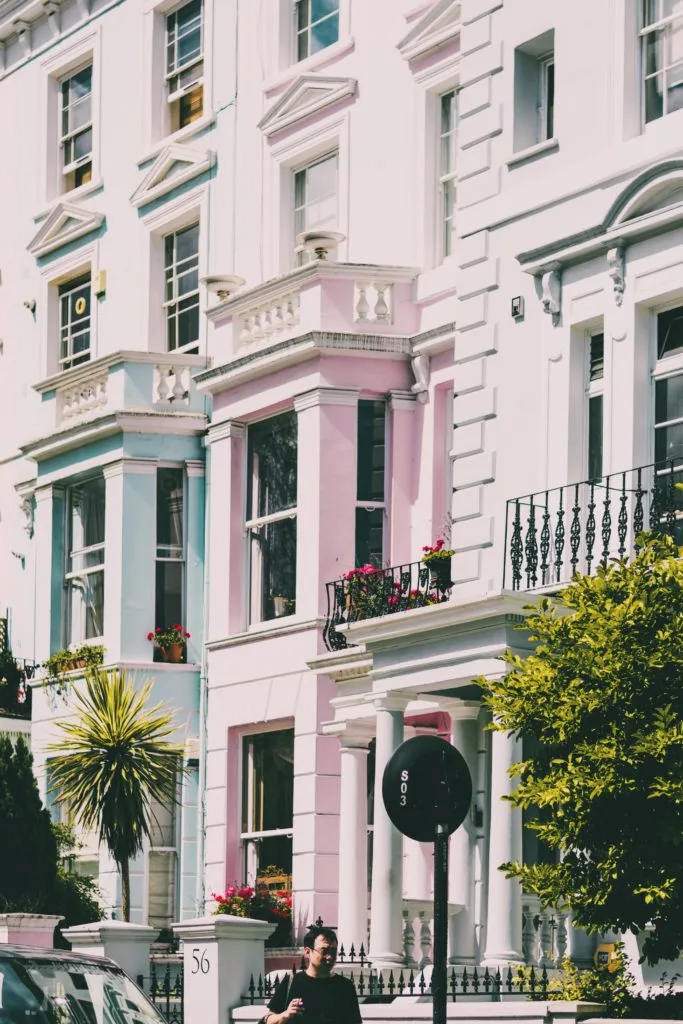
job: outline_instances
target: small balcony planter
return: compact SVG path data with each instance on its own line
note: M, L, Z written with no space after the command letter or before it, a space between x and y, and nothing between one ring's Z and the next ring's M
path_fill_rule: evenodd
M184 663L186 659L186 642L190 637L190 633L185 630L182 624L174 624L165 628L157 627L146 635L147 640L153 644L156 652L160 655L160 659L154 659L174 664Z
M454 586L451 577L451 562L454 551L446 548L444 540L439 537L434 546L423 546L422 562L428 566L431 582L436 592L442 595Z
M265 873L263 879L257 879L255 886L237 883L228 887L223 894L211 893L217 904L214 914L219 915L223 914L270 922L276 925L275 931L266 941L266 946L270 948L285 947L291 945L292 894L290 889L272 888ZM281 876L275 875L274 879Z

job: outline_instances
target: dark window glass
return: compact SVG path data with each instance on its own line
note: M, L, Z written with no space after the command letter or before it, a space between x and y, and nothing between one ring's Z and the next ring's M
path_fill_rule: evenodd
M604 335L601 333L590 336L590 372L589 379L592 381L603 378L604 374Z
M383 561L383 540L384 510L380 508L368 510L361 508L356 508L356 549L355 554L357 567L368 564L381 566Z
M242 832L259 832L291 828L293 823L294 730L289 729L268 732L246 737L243 744L244 756L243 771Z
M385 459L385 413L386 407L384 401L373 401L361 400L358 404L358 445L357 468L357 501L384 501Z
M291 412L270 419L249 427L248 448L249 474L248 519L260 518L288 508L295 508L297 499L297 413Z
M183 621L184 559L184 475L181 467L162 467L157 470L156 507L156 560L155 625L163 627Z
M679 307L657 314L657 358L660 359L683 349L683 307Z
M555 81L555 66L554 61L546 65L546 139L552 139L554 135L554 103Z
M603 395L597 395L589 398L588 451L588 467L590 480L596 480L602 477L603 467Z

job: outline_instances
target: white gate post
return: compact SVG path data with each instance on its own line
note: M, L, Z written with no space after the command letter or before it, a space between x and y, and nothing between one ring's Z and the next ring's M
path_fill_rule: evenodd
M272 924L251 919L224 915L216 915L172 924L174 935L183 940L184 972L184 1017L186 1021L199 1021L203 1024L225 1024L230 1009L240 1004L241 998L247 991L251 975L256 979L264 973L264 943L276 927Z

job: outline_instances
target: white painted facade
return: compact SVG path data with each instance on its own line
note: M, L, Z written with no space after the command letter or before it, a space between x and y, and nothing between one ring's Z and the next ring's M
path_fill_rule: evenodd
M499 653L524 642L514 630L529 590L552 585L630 545L638 518L675 516L662 497L678 466L676 377L683 369L674 309L682 305L683 182L675 52L662 105L644 70L648 6L634 0L565 4L557 0L342 1L307 7L297 29L290 0L204 0L205 115L173 134L163 91L163 35L173 4L134 0L65 4L19 35L17 8L30 20L50 4L0 2L0 38L5 38L0 104L3 137L23 142L3 168L0 308L2 433L1 600L12 608L14 653L41 660L57 645L60 557L53 523L68 480L101 468L106 478L105 629L108 661L156 673L184 710L202 797L185 864L199 858L199 882L179 913L272 864L293 881L295 936L317 915L338 924L342 942L368 945L376 963L421 962L430 956L430 851L397 836L381 808L381 769L403 736L425 729L448 735L468 759L476 786L472 814L451 841L450 960L460 964L536 962L567 949L581 962L593 955L591 943L504 878L497 865L524 852L520 815L501 800L510 784L505 770L520 754L512 740L488 732L472 677L500 672ZM185 466L195 545L187 562L185 609L193 639L182 672L151 664L144 637L153 607L154 473L166 463ZM355 566L359 551L371 551L384 567L415 563L446 527L454 550L449 601L338 625L349 646L326 651L327 585ZM198 290L203 316L195 354L168 357L162 310L165 235L199 220L198 277L239 276ZM92 52L95 122L92 181L59 196L54 83ZM85 367L57 372L55 337L58 284L85 267L107 272L105 293L96 304L97 347ZM330 260L305 262L296 251L299 230L338 231ZM277 417L292 467L268 478L268 421ZM361 494L359 467L370 448L382 462L382 486ZM38 700L33 742L39 769L52 715ZM26 535L16 493L35 500L34 536ZM268 771L287 780L284 798L268 796ZM657 30L667 34L683 13L674 5ZM663 481L653 507L651 467L657 459ZM382 425L382 441L366 433L370 414ZM21 131L29 104L34 130Z

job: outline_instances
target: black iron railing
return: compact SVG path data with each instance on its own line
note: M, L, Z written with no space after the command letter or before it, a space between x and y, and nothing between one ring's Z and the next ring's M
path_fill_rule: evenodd
M182 960L172 964L167 963L158 969L154 961L150 961L150 975L146 977L139 974L136 979L137 985L146 995L169 1024L184 1024L183 988L184 984L183 964Z
M8 650L8 622L7 618L0 618L0 654Z
M384 568L366 567L352 570L337 580L327 583L327 617L322 636L329 651L347 648L346 636L337 630L337 626L441 603L448 600L448 593L453 585L450 579L451 559L439 559L430 564L419 562Z
M14 658L10 651L0 649L0 714L23 719L31 719L32 697L32 692L29 681L34 677L37 666L35 662L26 659Z
M676 485L683 482L683 461L668 460L639 467L591 481L585 481L508 500L506 515L504 585L514 590L526 590L569 582L576 572L589 575L600 565L607 567L611 559L632 555L637 549L638 535L647 530L672 536L679 544L683 544L683 492Z
M549 980L546 969L536 970L532 967L491 971L487 968L480 972L476 967L469 970L451 970L447 979L449 998L454 1001L479 997L497 1002L506 997L521 996L530 999L542 1000L548 998ZM335 972L351 979L359 999L366 1003L390 1002L399 997L432 997L431 977L425 976L425 971L408 967L387 972L375 972L367 962L356 971L348 965L342 965L338 959ZM285 973L275 977L251 976L247 993L241 998L251 1004L269 1002Z

